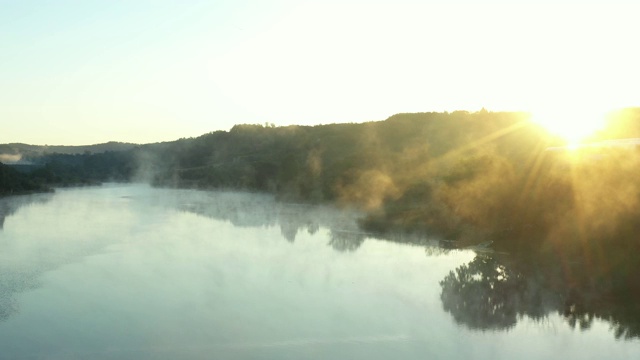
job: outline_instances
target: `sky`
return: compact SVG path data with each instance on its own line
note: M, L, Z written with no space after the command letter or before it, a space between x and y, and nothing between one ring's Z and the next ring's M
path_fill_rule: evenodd
M401 0L283 1L56 0L0 0L0 143L20 142L43 145L79 145L115 141L144 143L173 140L230 128L239 123L272 123L279 126L294 124L306 125L383 120L396 113L463 110L526 111L545 116L552 122L564 117L639 105L640 63L638 1L576 1L572 0L540 1L405 1Z

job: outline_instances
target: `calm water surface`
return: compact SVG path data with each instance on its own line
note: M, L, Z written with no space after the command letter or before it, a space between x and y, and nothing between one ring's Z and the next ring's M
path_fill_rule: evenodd
M0 359L392 359L515 359L625 359L640 358L640 343L637 339L617 340L609 323L595 319L587 330L570 326L562 316L552 312L536 319L515 315L506 326L468 327L479 319L461 319L470 309L453 316L443 280L455 269L471 262L477 255L471 251L448 251L432 246L427 238L420 246L371 238L357 229L355 213L330 208L277 203L271 196L241 193L154 189L143 185L108 185L98 188L59 190L54 194L0 198Z

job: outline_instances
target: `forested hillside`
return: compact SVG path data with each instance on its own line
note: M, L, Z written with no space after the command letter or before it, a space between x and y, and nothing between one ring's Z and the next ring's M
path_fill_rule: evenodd
M20 143L0 144L0 161L28 161L31 159L53 154L86 154L101 153L109 151L124 151L132 149L137 146L134 144L115 142L108 142L108 143L80 146L48 145L32 145Z
M38 181L27 175L21 173L11 167L4 164L0 163L0 196L5 195L23 194L33 192L43 192L50 191L49 187L43 183Z
M361 223L367 230L376 232L411 231L471 242L510 237L512 243L569 236L578 229L589 236L606 236L606 226L594 229L606 216L616 216L607 223L614 224L636 216L638 192L635 183L638 157L633 149L595 149L572 152L546 151L549 147L563 144L530 120L526 113L483 112L424 113L399 114L378 122L308 126L236 125L229 131L217 131L194 138L132 147L125 151L71 154L51 154L30 159L34 165L19 176L41 186L65 186L97 183L103 181L148 181L157 186L200 188L230 188L275 193L281 201L328 202L361 208L369 215ZM610 119L609 126L589 140L640 136L640 109L626 109ZM619 207L605 199L624 199L627 205ZM621 231L625 226L614 226L612 231ZM599 202L613 208L591 205Z
M640 188L635 184L640 175L640 159L635 148L586 148L576 151L548 151L549 147L562 145L562 141L530 121L527 114L483 111L472 113L461 111L451 113L398 114L384 121L359 124L336 124L310 127L302 126L279 127L255 125L236 125L230 132L219 131L196 138L140 147L133 152L141 165L137 176L146 177L155 185L201 188L237 188L275 193L283 201L329 202L362 208L368 215L361 224L366 230L381 233L410 231L473 243L489 240L503 242L505 246L523 249L529 244L570 247L587 238L607 239L612 237L622 242L637 230L634 219L640 217ZM613 116L607 127L589 140L640 137L640 109L628 109Z
M441 167L450 167L452 163L481 151L496 151L514 159L524 157L534 149L542 150L554 141L541 129L526 120L526 114L481 112L471 113L461 111L452 113L396 114L385 121L360 124L335 124L310 127L304 126L275 127L256 125L237 125L228 132L214 132L195 139L185 139L169 143L148 146L140 150L146 155L147 166L152 172L154 184L193 187L234 187L274 192L285 198L292 198L310 201L341 201L369 208L374 207L393 192L391 187L401 190L429 174L419 174L436 160L442 163Z
M0 195L47 190L51 187L96 184L103 181L147 181L157 186L211 189L230 188L273 193L282 202L330 203L360 208L366 214L359 224L368 236L419 244L426 239L441 239L441 245L454 248L469 247L489 254L457 269L441 282L443 299L454 306L445 308L460 322L476 328L478 309L494 322L487 322L494 328L508 327L518 315L539 316L552 310L541 305L540 298L554 296L554 307L573 324L588 328L595 317L607 320L616 326L616 336L631 337L640 335L640 310L628 299L637 299L640 289L637 279L640 224L640 151L635 140L618 147L600 140L640 137L640 109L627 109L612 116L607 127L589 139L592 145L575 149L562 147L563 142L529 120L527 113L470 112L398 114L379 122L286 127L242 125L194 138L132 147L124 151L30 156L28 165L10 167L0 164Z

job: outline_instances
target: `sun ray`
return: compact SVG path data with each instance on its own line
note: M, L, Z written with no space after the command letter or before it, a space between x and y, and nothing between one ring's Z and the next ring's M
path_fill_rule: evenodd
M541 141L537 145L533 150L527 162L526 168L529 169L519 200L519 203L522 205L527 199L531 195L534 184L538 179L539 174L544 160L544 157L548 154L544 151L547 145L547 144Z
M549 107L545 109L540 109L532 113L532 121L544 127L551 133L560 137L566 141L567 145L574 146L600 130L605 126L606 116L606 111L598 110L591 107Z
M527 124L524 122L518 122L509 126L495 131L485 136L474 141L470 142L464 146L453 149L441 156L438 160L442 161L457 157L461 154L465 152L473 149L478 148L483 145L507 135L518 130L518 129L523 128Z

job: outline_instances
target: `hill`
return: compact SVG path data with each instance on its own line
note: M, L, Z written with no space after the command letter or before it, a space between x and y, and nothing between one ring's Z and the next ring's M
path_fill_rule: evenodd
M109 142L101 144L76 146L71 146L57 145L53 146L45 145L32 145L20 143L0 144L0 161L7 163L12 163L27 162L36 158L51 154L80 154L87 153L92 154L97 153L101 153L109 151L124 151L132 149L137 146L136 144L115 142Z

